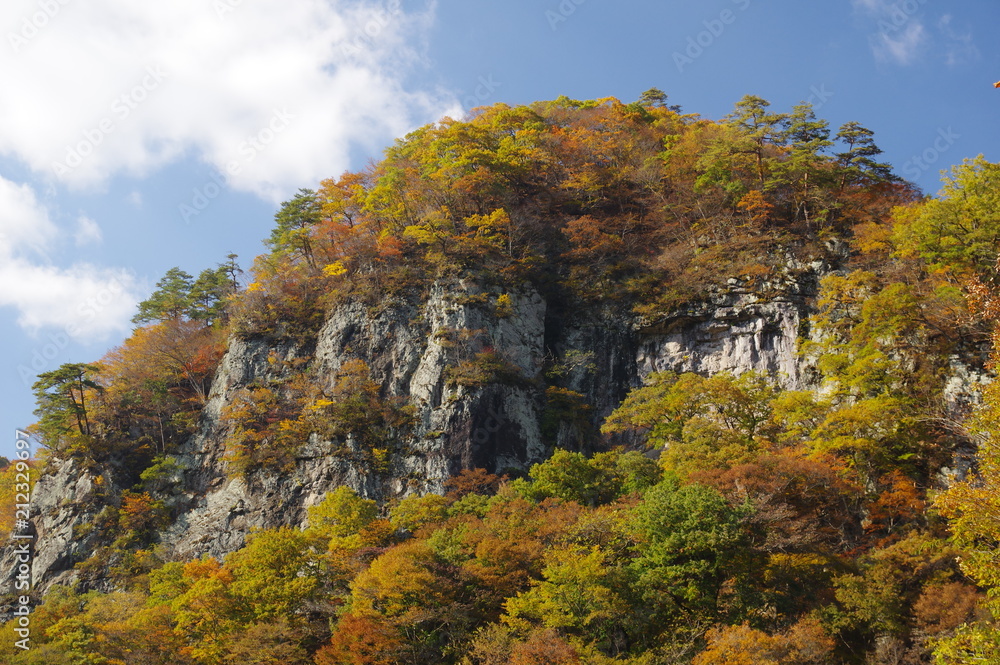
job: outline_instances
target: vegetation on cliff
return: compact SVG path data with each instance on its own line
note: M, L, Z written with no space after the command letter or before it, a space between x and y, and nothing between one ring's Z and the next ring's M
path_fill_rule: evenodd
M81 589L53 588L33 613L33 651L13 649L13 623L0 630L0 651L10 663L466 663L479 665L565 663L968 663L1000 659L997 417L1000 393L990 387L974 415L944 399L953 359L985 360L999 308L996 256L1000 231L1000 166L976 157L952 169L938 198L926 198L880 163L872 132L852 121L835 133L805 103L780 114L758 97L746 96L722 122L682 113L654 89L634 103L561 99L515 108L500 104L417 130L390 147L381 162L300 192L278 210L267 254L257 258L244 289L234 258L196 278L174 268L140 307L133 336L97 363L67 365L38 377L38 435L50 458L113 471L127 491L108 500L94 527L106 534L107 545L81 566ZM347 363L329 387L311 374L308 351L329 311L350 300L373 307L426 292L440 278L469 277L497 287L481 303L499 317L509 316L513 291L528 283L557 307L605 307L640 322L655 321L734 284L767 298L818 261L839 268L822 281L803 362L815 367L816 391L782 390L775 377L654 373L601 423L582 395L570 389L558 364L528 377L472 330L456 330L446 342L466 349L447 377L457 387L536 381L551 399L543 433L571 423L581 440L515 479L469 469L449 481L446 495L413 496L383 507L342 487L310 510L308 528L264 530L223 560L162 561L156 533L172 517L158 495L177 447L193 432L228 336L281 339L304 350L294 361L273 360L281 380L244 389L223 411L231 472L287 467L312 434L346 444L376 472L384 470L412 423L409 405L384 395L361 359ZM978 443L973 475L957 483L948 468ZM87 590L97 576L111 581L111 593ZM609 447L620 439L635 442L633 451Z

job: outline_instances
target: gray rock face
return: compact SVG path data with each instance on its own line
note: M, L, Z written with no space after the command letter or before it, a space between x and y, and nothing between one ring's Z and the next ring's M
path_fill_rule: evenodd
M305 525L309 508L338 486L347 485L363 496L383 501L408 494L441 491L444 480L464 468L483 467L496 472L526 468L549 457L554 446L580 449L585 445L579 431L565 425L542 435L546 400L544 372L559 368L562 386L584 395L596 425L650 372L666 370L710 373L755 370L775 376L788 388L809 384L796 352L796 340L805 330L815 279L797 282L767 299L735 286L659 322L637 321L629 314L603 310L560 312L530 287L510 293L460 280L437 282L423 301L387 303L376 309L350 302L332 312L310 347L261 339L232 339L219 368L196 435L180 448L172 486L162 497L172 509L175 521L161 535L162 555L183 560L207 553L218 557L241 547L252 529ZM415 409L415 426L381 472L350 452L356 441L324 441L314 433L301 448L290 471L255 470L243 476L226 471L224 410L241 388L283 379L296 359L312 367L315 379L332 388L339 369L352 358L365 361L385 396L405 399ZM62 462L38 484L33 515L39 547L35 560L36 579L44 586L75 581L72 565L85 558L97 543L85 533L102 503L93 493L98 477ZM448 381L453 369L491 350L508 368L501 379L483 384Z
M105 504L103 498L107 492L117 490L104 485L105 474L82 469L75 461L52 465L52 470L38 480L30 497L31 530L21 530L21 535L34 535L31 539L14 541L2 550L0 557L2 588L8 591L15 589L19 560L15 547L30 542L31 583L34 589L42 590L54 584L73 584L79 576L74 566L88 558L98 544L101 535L91 528Z
M280 377L269 358L289 361L301 356L301 349L255 341L234 340L221 364L202 418L201 430L178 456L185 470L180 515L162 539L171 555L185 559L205 553L220 556L242 546L251 529L305 524L306 510L338 486L347 485L363 496L383 500L416 492L441 491L443 481L461 469L482 466L493 469L520 468L543 460L551 449L543 443L538 424L541 405L533 381L544 364L545 304L536 292L510 294L510 315L499 317L494 313L497 293L484 293L477 285L457 282L435 285L423 307L410 303L389 304L376 311L355 302L334 310L319 333L312 362L318 379L332 389L339 369L350 359L364 360L386 396L404 398L416 409L416 423L402 453L394 457L387 472L377 473L366 464L340 454L336 443L313 436L300 453L291 474L259 469L242 477L228 477L221 443L226 433L219 417L237 389ZM479 388L448 385L447 370L482 347L492 347L520 373L525 385L494 384Z
M736 374L752 370L771 376L787 389L801 389L806 382L796 350L797 339L808 315L807 299L802 295L788 294L765 300L751 293L727 292L706 303L700 303L663 322L645 329L637 353L638 372L643 375L656 371L692 372L709 375L725 372Z

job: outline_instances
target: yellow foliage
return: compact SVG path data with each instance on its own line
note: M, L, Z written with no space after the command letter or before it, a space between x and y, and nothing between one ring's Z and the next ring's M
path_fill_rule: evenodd
M336 277L347 273L347 269L344 265L342 261L338 260L333 263L324 266L323 271L324 274L331 277Z

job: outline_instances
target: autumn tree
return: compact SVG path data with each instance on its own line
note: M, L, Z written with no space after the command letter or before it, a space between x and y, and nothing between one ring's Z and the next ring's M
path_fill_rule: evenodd
M988 595L983 604L995 619L972 622L961 627L955 636L940 643L935 649L940 663L968 663L1000 660L1000 627L994 617L1000 616L1000 504L1000 399L1000 388L994 383L985 390L984 405L977 417L975 427L981 434L977 455L978 471L975 475L955 484L938 498L937 504L942 513L949 518L953 541L961 550L961 569L980 586L988 590Z
M628 600L623 596L625 571L613 561L613 554L596 547L572 547L551 549L546 556L546 565L542 572L543 580L536 582L531 589L506 602L508 621L515 622L518 618L538 621L540 625L603 644L610 652L623 645L624 623L630 611Z
M632 391L618 408L605 421L601 431L609 434L636 430L643 433L648 446L665 448L665 461L670 469L687 470L709 466L727 466L752 459L760 446L760 439L771 417L771 401L779 391L766 377L750 371L738 377L722 373L708 378L689 373L680 375L670 372L650 374L645 386Z
M100 382L103 388L94 406L98 429L97 434L107 440L118 450L138 452L144 446L163 456L193 431L199 411L206 401L215 370L224 350L222 331L187 318L176 318L155 323L139 328L117 348L111 350L101 361Z
M965 277L976 274L992 278L1000 230L1000 164L989 162L981 155L952 167L943 180L944 184L940 196L897 211L893 240L900 251L909 256L918 256L927 263L929 270L947 275Z
M314 661L317 665L395 665L403 654L404 643L398 630L390 623L368 616L361 616L347 614L339 618L329 644L324 645L316 654Z
M804 619L784 633L772 635L752 628L747 624L712 628L706 635L707 647L693 659L693 665L822 665L833 662L835 645L834 640L815 619Z

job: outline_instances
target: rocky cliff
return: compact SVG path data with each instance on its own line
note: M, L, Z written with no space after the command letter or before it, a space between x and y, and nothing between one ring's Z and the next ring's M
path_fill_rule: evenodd
M789 388L805 385L809 379L796 352L796 339L806 332L821 261L763 292L732 280L728 287L654 322L608 309L552 303L531 287L507 295L469 280L437 281L424 298L387 303L373 308L352 301L333 310L314 340L305 343L259 338L233 338L219 368L197 432L174 456L176 464L157 482L158 494L171 510L172 522L161 534L160 556L182 560L208 553L219 557L242 546L251 529L304 524L307 509L335 487L346 484L362 495L382 501L408 494L441 490L443 481L461 469L482 467L497 473L522 471L547 458L555 446L586 450L594 428L649 372L669 370L709 373L755 370L772 375ZM380 470L335 442L312 435L298 453L291 472L257 468L241 476L226 468L224 409L239 389L278 379L296 359L310 365L321 381L332 382L342 364L353 359L363 360L386 396L404 398L415 410L415 423L404 444ZM114 467L83 469L75 462L53 462L36 488L32 516L37 539L33 578L41 587L74 581L80 574L73 566L87 559L101 540L93 525L118 491ZM495 351L512 371L480 386L449 380L449 369L483 349ZM585 397L584 423L547 412L546 384L556 383Z
M156 482L154 494L169 507L171 522L159 535L158 555L183 560L206 554L222 556L241 547L252 529L305 524L307 509L341 484L382 502L413 493L440 492L445 479L463 469L481 467L497 473L518 473L547 458L555 446L583 450L594 444L596 427L648 373L667 370L707 374L753 370L772 376L788 389L815 386L815 372L797 352L797 339L809 335L809 320L820 277L831 268L819 260L787 275L782 281L751 287L737 280L655 321L601 307L550 302L532 287L506 294L471 280L438 280L424 297L369 306L351 301L333 310L314 339L305 342L259 338L232 338L219 368L196 434L175 453L172 466ZM357 442L324 440L314 433L296 454L292 470L261 468L235 474L226 462L224 409L242 388L282 380L291 365L309 366L319 381L331 384L344 362L363 360L386 397L400 398L415 410L414 426L384 465L375 466L356 450ZM115 485L121 473L112 466L83 468L77 462L52 462L35 489L32 515L37 547L33 560L33 576L38 587L80 581L79 566L102 544L101 510L126 488ZM509 371L480 384L450 380L450 370L485 348L502 358ZM966 403L984 377L956 359L945 396L954 404ZM577 418L552 408L545 389L553 383L584 396ZM100 587L108 585L98 569L85 584ZM10 552L2 570L14 571Z

